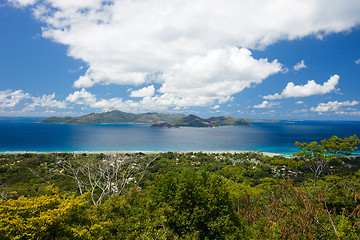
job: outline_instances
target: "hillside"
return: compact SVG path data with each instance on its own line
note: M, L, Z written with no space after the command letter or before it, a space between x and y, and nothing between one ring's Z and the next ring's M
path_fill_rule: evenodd
M228 116L227 117L221 116L219 117L212 117L208 119L207 120L207 121L216 126L236 125L250 125L252 124L248 121L244 119L236 119L232 117Z
M186 117L180 119L172 123L172 124L176 126L197 127L216 127L230 125L237 125L235 126L244 125L250 125L252 124L248 121L244 119L236 119L232 117L226 117L222 116L218 117L212 117L208 119L203 119L197 116L191 114Z
M139 114L128 113L120 111L115 110L110 112L98 113L93 113L79 117L51 117L38 122L40 123L47 123L70 124L100 124L123 123L148 123L157 124L166 123L170 124L174 126L197 127L214 127L230 125L251 125L248 119L238 119L228 116L212 117L208 119L204 119L199 117L192 114L186 116L182 114L147 113ZM159 127L158 125L153 127Z
M156 123L169 122L173 122L185 116L181 114L174 114L152 113L137 114L129 113L115 110L110 112L98 113L92 113L84 116L78 117L52 117L38 122L43 123L49 123L72 124L94 124L115 123Z
M188 116L176 121L173 123L172 124L176 126L196 127L214 127L214 125L203 119L194 115L190 114Z
M52 153L48 154L12 154L0 155L0 220L0 239L8 240L13 239L81 239L85 240L104 239L274 239L357 239L360 234L359 223L360 157L356 155L348 157L354 150L346 151L347 147L356 147L360 140L355 136L348 138L339 138L334 136L319 143L297 143L300 152L293 153L293 157L277 156L270 157L257 152L228 153L182 152L137 153L97 154ZM314 175L314 166L325 166L319 175ZM338 153L330 156L329 151ZM199 120L194 116L187 117Z

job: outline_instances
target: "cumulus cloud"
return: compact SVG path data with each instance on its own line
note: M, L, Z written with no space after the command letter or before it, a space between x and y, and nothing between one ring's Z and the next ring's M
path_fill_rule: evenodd
M292 82L289 82L286 87L282 92L281 94L268 95L263 97L265 99L270 100L286 98L295 97L305 97L315 95L322 95L330 92L334 90L339 81L339 77L338 75L334 75L329 78L329 80L322 85L318 84L313 80L309 80L306 85L296 85Z
M108 99L99 99L93 94L84 89L80 91L76 91L73 93L68 95L66 99L69 103L77 104L86 106L95 109L100 109L103 111L115 110L119 110L127 112L142 112L158 110L167 110L168 106L167 99L161 99L158 97L143 97L141 101L125 100L116 97Z
M352 112L346 111L348 112L343 111L339 111L334 113L342 115L356 116L360 116L360 111L350 111Z
M89 87L97 83L108 84L112 83L138 85L145 83L150 76L157 72L173 72L174 68L197 56L205 56L214 50L237 46L248 48L262 48L284 39L292 40L312 34L323 35L347 30L359 23L360 4L358 1L346 0L340 2L336 0L326 1L293 1L281 0L269 1L263 0L256 3L242 1L230 0L225 3L217 1L196 0L186 3L180 0L118 1L86 0L79 1L59 0L49 0L44 3L35 3L33 7L35 16L46 24L43 30L43 36L52 40L69 46L68 55L77 59L81 59L89 65L88 71L75 82L75 87Z
M296 64L293 68L295 71L299 71L299 70L307 68L307 67L304 62L304 60L301 60L300 62Z
M294 114L302 113L306 113L310 110L306 109L302 109L298 110L294 110L293 113Z
M133 97L152 97L155 93L155 89L153 85L151 85L146 87L145 87L141 89L134 91L131 92L130 96Z
M80 104L88 104L96 102L96 96L93 94L89 92L87 92L84 88L80 91L76 91L73 93L68 95L68 96L66 99L66 101L73 103Z
M281 67L277 61L258 60L251 57L251 53L248 49L262 49L280 40L294 40L310 35L320 36L349 30L360 23L360 2L352 0L334 0L302 1L274 0L247 1L229 0L225 2L212 0L197 0L186 2L179 0L116 1L94 0L48 0L44 1L26 0L7 0L11 2L16 2L24 6L31 3L34 16L44 23L42 36L51 40L68 46L68 56L83 60L88 66L88 70L73 83L76 88L86 88L99 84L114 84L138 86L155 82L162 84L159 90L162 95L154 95L149 101L162 103L169 100L168 106L195 106L210 105L217 101L226 102L231 96L254 84L258 84L270 75L280 72ZM201 94L198 99L193 98L196 92Z
M182 63L176 65L162 75L165 81L159 91L165 95L167 99L179 106L203 106L211 104L217 101L224 103L232 99L230 96L241 91L245 88L249 87L253 84L259 84L264 79L273 74L278 73L281 69L281 64L275 60L270 62L266 59L255 59L251 56L251 52L247 49L234 48L212 50L203 56L195 56L186 60Z
M39 107L48 108L54 108L65 109L68 105L64 102L55 100L55 93L48 95L44 95L40 97L34 97L29 94L30 93L25 93L21 90L15 90L17 91L10 90L6 90L4 91L0 91L0 108L4 109L5 108L13 108L17 105L22 101L24 101L23 104L25 107L20 111L23 112L34 111L37 106ZM13 114L17 114L18 110L16 110Z
M119 98L97 100L96 96L84 89L75 92L67 97L67 101L79 104L86 104L93 108L100 108L104 110L112 109L130 109L130 111L147 110L165 110L169 108L196 106L207 106L216 103L222 104L233 100L231 95L242 91L244 88L249 87L253 84L259 84L267 77L280 71L282 65L275 60L270 62L266 59L254 59L248 49L240 49L236 47L232 48L213 50L203 56L195 56L175 66L162 74L164 81L158 92L160 93L155 96L155 87L152 85L137 90L131 91L130 97L143 97L141 101L124 100Z
M46 107L63 109L67 107L67 104L64 102L55 100L55 93L54 93L50 95L44 95L41 97L32 97L33 103L27 105L26 108L23 109L23 111L33 111L36 107L37 106L42 107ZM50 111L49 109L48 111Z
M347 106L354 106L358 104L359 104L359 102L354 100L352 102L348 101L341 102L335 101L330 102L326 103L320 103L315 109L314 107L310 109L311 111L320 112L338 111L339 111L340 108Z
M38 1L36 0L8 0L9 3L16 7L24 7L26 6L35 4Z
M275 106L277 106L281 103L275 102L269 102L265 100L266 101L264 101L260 104L254 106L254 108L271 108Z
M0 91L0 108L11 108L16 106L21 100L30 98L30 96L28 93L24 93L22 90L18 90L14 91L9 89L8 90L2 91Z

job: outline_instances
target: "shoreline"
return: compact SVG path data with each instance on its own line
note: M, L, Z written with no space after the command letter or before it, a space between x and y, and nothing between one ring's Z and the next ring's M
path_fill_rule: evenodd
M246 150L238 150L210 151L201 151L197 150L191 151L192 150L186 151L152 151L130 150L125 150L119 151L113 150L109 150L107 151L4 151L0 151L0 155L13 155L30 153L33 154L40 154L63 153L72 153L77 155L84 154L103 154L107 155L122 154L127 154L125 153L132 154L138 153L151 154L155 154L171 152L182 153L187 153L192 152L196 153L201 152L209 154L215 154L228 153L232 154L239 153L253 153L262 154L265 156L273 157L274 156L280 156L289 157L292 155L279 153L269 152L258 151Z

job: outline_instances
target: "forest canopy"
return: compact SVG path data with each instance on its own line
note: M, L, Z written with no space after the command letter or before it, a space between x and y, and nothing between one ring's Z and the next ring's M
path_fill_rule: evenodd
M335 136L320 142L296 143L300 151L290 156L267 156L257 152L231 153L215 153L193 152L181 153L171 152L152 154L78 154L65 153L0 155L0 239L360 239L360 157L352 153L357 150L359 139L355 136L340 138Z

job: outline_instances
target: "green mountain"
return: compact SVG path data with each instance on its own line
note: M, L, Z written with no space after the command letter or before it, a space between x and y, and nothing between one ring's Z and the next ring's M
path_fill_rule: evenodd
M227 117L221 116L219 117L212 117L206 120L210 123L216 126L237 125L235 126L242 125L252 125L250 122L244 119L236 119L232 117L228 116Z
M84 116L78 117L52 117L38 122L43 123L50 123L73 124L95 124L116 123L152 123L173 122L180 119L185 116L181 114L174 114L152 113L138 114L128 113L120 111L115 110L110 112L98 113L92 113Z
M235 126L244 125L252 125L250 122L244 119L236 119L232 117L226 117L222 116L218 117L212 117L208 119L203 119L194 115L191 114L186 117L180 119L172 123L172 125L178 126L195 127L216 127L230 125L237 125Z
M158 124L154 124L149 127L153 128L178 128L180 127L167 123L160 123Z
M51 117L38 122L43 123L49 123L72 124L90 124L133 123L151 123L156 124L167 123L173 126L200 127L215 127L229 125L252 125L249 121L245 119L236 119L232 117L226 117L222 116L218 117L212 117L208 119L203 119L197 116L191 114L187 116L180 114L147 113L142 114L138 114L128 113L120 111L116 110L102 113L93 113L79 117ZM167 127L164 125L156 125L153 127Z
M212 124L207 121L206 120L191 114L186 117L180 119L172 123L172 125L178 126L195 127L212 127L216 126Z

